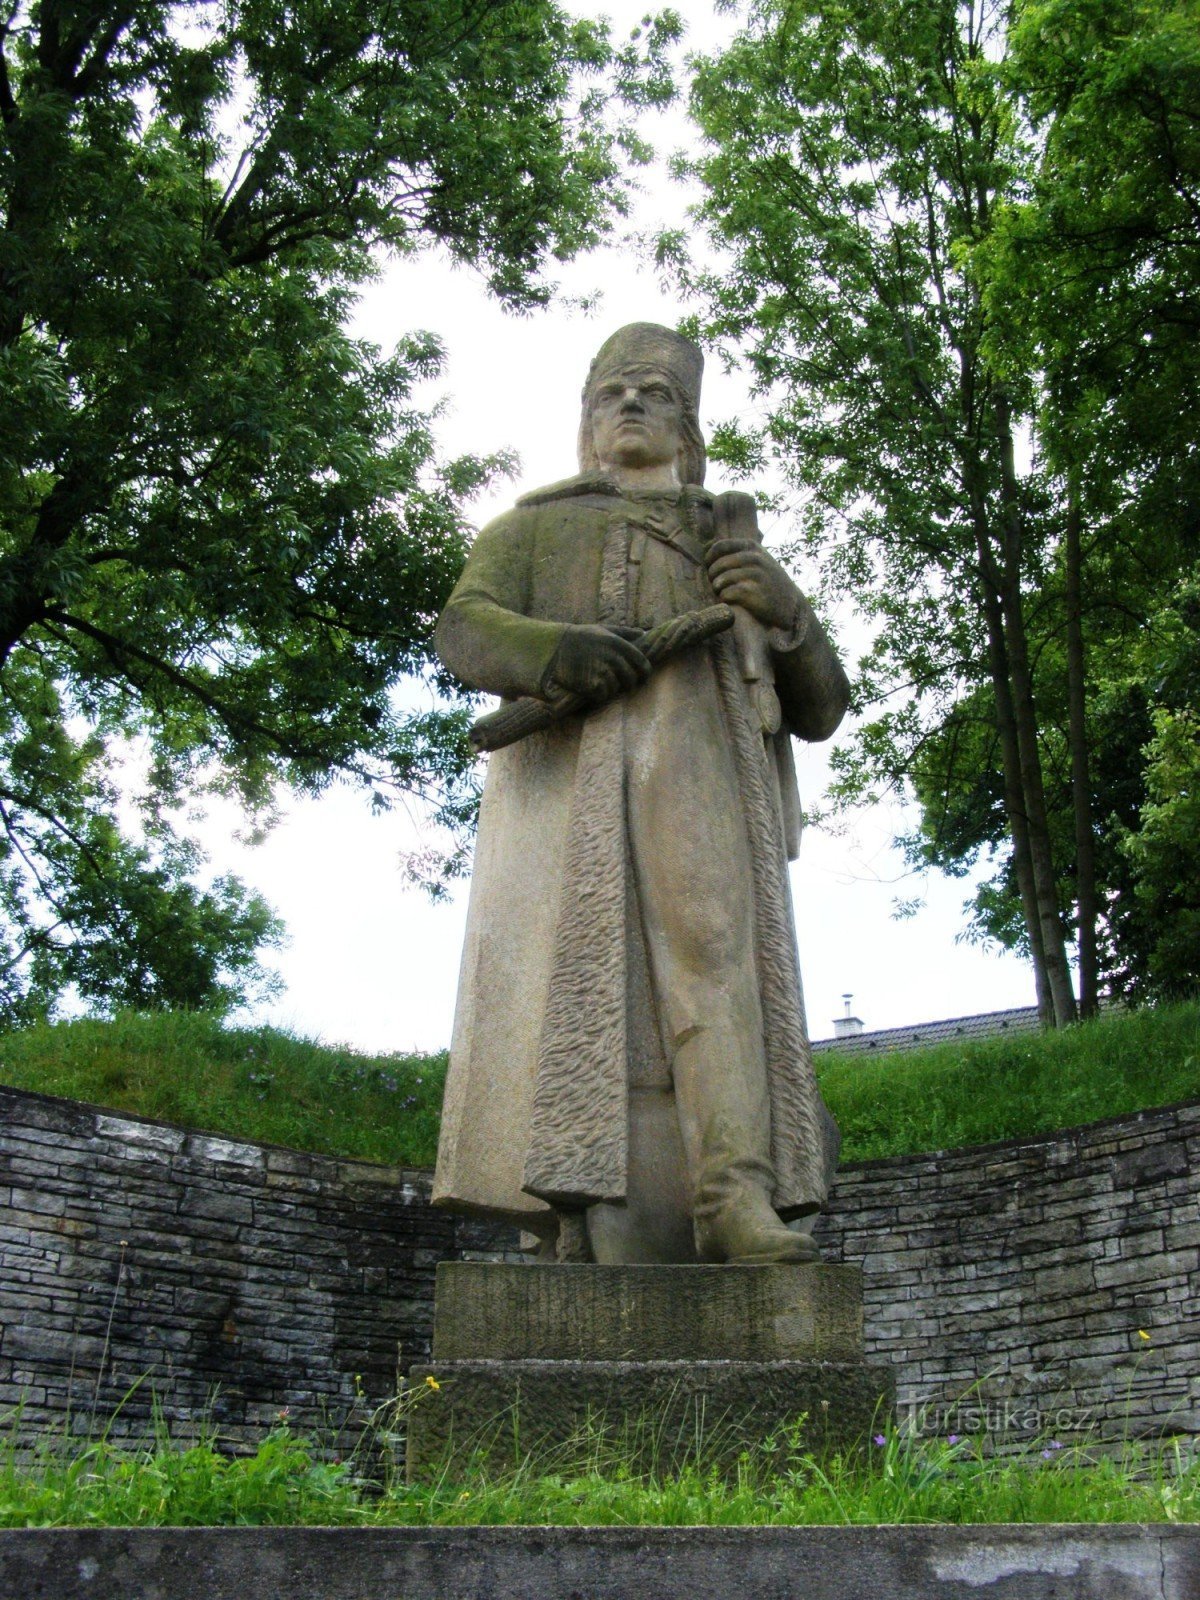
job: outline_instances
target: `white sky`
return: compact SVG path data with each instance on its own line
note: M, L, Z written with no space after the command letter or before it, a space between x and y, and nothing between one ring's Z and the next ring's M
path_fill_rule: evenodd
M286 803L283 820L264 843L250 848L236 841L237 814L215 807L201 835L216 870L233 870L265 896L287 924L291 942L275 961L288 986L280 1000L255 1012L253 1020L271 1021L310 1036L374 1051L443 1048L449 1040L468 888L460 884L449 903L435 905L403 882L398 858L420 843L420 818L398 811L376 817L361 793L340 787L318 800ZM435 329L449 348L447 369L435 392L451 399L438 433L444 454L514 448L522 460L517 481L500 485L474 508L477 524L509 505L520 491L573 473L579 390L590 358L609 331L631 320L677 321L684 308L666 293L627 240L562 271L563 290L576 297L600 292L600 305L590 316L562 305L527 319L501 313L473 276L432 258L392 266L361 302L355 330L385 347L413 326ZM809 829L792 875L802 968L812 1037L828 1037L846 991L869 1029L1033 1003L1033 981L1025 962L958 942L969 884L932 875L914 879L891 844L901 813L882 807L858 814L838 837ZM702 401L702 422L711 423L750 409L745 382L710 361ZM682 218L688 196L659 172L650 172L632 227ZM825 782L825 747L797 746L801 795L815 802ZM572 10L611 16L619 34L640 21L647 4L576 2ZM664 155L687 139L687 124L677 112L652 120L646 131ZM729 19L707 20L708 6L691 8L689 42L702 48L729 31ZM832 617L836 636L844 642L859 634L848 598ZM903 922L892 917L894 899L924 896L923 909ZM715 468L707 486L723 487Z

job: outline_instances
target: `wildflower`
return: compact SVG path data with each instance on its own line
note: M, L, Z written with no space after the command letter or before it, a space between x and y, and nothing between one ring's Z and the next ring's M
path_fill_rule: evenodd
M961 1437L952 1433L947 1437L947 1443L952 1446L957 1444Z
M469 1491L463 1491L458 1497L457 1503L462 1504L468 1501L470 1497Z
M884 1435L880 1434L875 1434L873 1441L876 1446L884 1446L886 1443L886 1439Z
M284 1422L290 1417L290 1407L285 1405L276 1414L277 1421Z
M440 1384L432 1374L427 1374L425 1378L425 1382L428 1388L435 1392L440 1390Z
M1151 1336L1149 1332L1143 1329L1138 1329L1138 1337L1144 1341L1150 1342Z
M1048 1443L1048 1448L1051 1452L1061 1450L1064 1446L1058 1441L1053 1439Z

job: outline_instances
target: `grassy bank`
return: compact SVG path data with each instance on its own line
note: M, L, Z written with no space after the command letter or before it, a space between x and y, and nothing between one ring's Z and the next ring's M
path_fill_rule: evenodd
M445 1055L368 1055L320 1045L271 1028L227 1029L204 1013L168 1012L151 1014L123 1013L111 1021L80 1020L23 1029L0 1037L0 1084L91 1102L247 1141L282 1144L321 1153L418 1166L433 1164L446 1062Z
M817 1064L823 1092L842 1129L844 1161L948 1148L1025 1136L1200 1097L1200 1001L1170 1007L1114 1014L1059 1032L944 1045L878 1057L822 1055Z
M635 1475L618 1460L600 1457L537 1476L528 1468L498 1477L409 1486L398 1473L379 1483L356 1476L354 1462L319 1461L305 1442L281 1427L250 1458L226 1459L210 1444L175 1449L162 1440L133 1453L94 1443L68 1457L47 1449L31 1466L0 1458L0 1527L220 1525L636 1525L649 1526L1200 1521L1200 1467L1172 1448L1130 1447L1116 1460L1050 1441L1015 1459L986 1456L974 1441L912 1439L891 1430L861 1455L821 1462L797 1451L784 1471L764 1471L752 1455L744 1455L735 1475L724 1477L699 1465L671 1476Z
M317 1152L412 1165L433 1164L446 1056L366 1055L316 1044L269 1028L228 1030L203 1014L169 1013L146 1015L128 1013L108 1022L84 1020L24 1029L0 1037L0 1083L92 1102L245 1140L285 1144ZM876 1057L821 1055L817 1065L824 1093L844 1132L843 1160L897 1155L1024 1136L1200 1096L1200 1001L1168 1008L1114 1015L1060 1033L971 1042Z

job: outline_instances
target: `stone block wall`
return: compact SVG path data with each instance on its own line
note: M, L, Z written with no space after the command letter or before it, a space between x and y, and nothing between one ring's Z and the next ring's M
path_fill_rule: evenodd
M20 1404L27 1436L50 1425L142 1435L155 1396L178 1431L209 1414L229 1442L255 1440L286 1406L298 1426L350 1431L394 1393L396 1370L429 1360L434 1268L438 1259L511 1255L516 1236L431 1210L428 1174L239 1143L0 1087L0 1410ZM1108 1437L1157 1431L1200 1433L1200 1104L1186 1104L1032 1140L844 1167L818 1233L827 1257L863 1268L867 1359L894 1365L902 1411L917 1414L931 1431L962 1433L984 1425L999 1443L1093 1427Z
M984 1425L1000 1444L1042 1434L1053 1437L1091 1428L1108 1440L1161 1431L1200 1434L1200 1104L1189 1103L1043 1136L970 1149L847 1165L839 1174L830 1212L815 1229L828 1259L862 1266L867 1357L895 1365L901 1412L917 1413L929 1431L964 1434Z
M397 1369L429 1358L434 1268L438 1259L503 1250L507 1236L430 1208L428 1173L332 1159L197 1134L71 1102L0 1088L0 1408L22 1406L21 1431L27 1438L48 1425L141 1438L157 1400L176 1433L188 1434L207 1416L230 1444L259 1439L286 1406L294 1424L350 1437L372 1410L395 1394Z

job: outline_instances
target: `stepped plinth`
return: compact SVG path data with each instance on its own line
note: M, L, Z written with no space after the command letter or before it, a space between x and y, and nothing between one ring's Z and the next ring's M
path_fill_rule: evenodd
M409 1419L408 1470L411 1479L440 1469L461 1470L474 1456L497 1468L527 1457L566 1464L601 1432L621 1456L664 1471L696 1459L728 1465L786 1431L789 1445L822 1453L861 1445L892 1408L895 1386L889 1369L870 1366L863 1360L861 1280L857 1268L829 1265L515 1265L446 1262L438 1267L432 1365L413 1370L409 1383L421 1393Z

